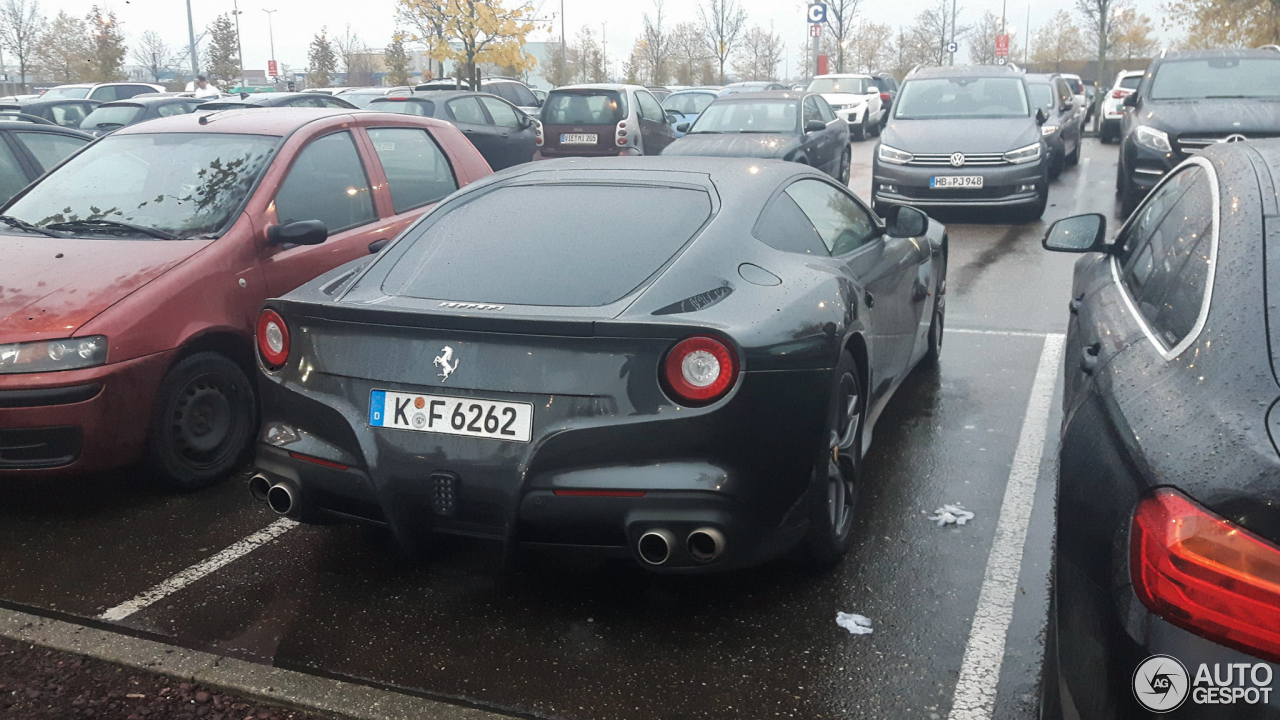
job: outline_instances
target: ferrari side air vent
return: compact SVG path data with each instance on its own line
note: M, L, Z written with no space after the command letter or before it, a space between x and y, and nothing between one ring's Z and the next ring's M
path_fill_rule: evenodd
M732 293L732 287L722 286L711 290L701 293L653 311L652 315L666 315L693 312L705 309L719 302Z

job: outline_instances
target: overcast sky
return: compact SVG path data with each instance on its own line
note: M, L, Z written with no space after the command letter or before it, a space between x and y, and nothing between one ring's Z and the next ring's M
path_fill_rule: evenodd
M273 16L276 58L298 70L305 66L309 40L324 25L331 33L341 33L349 23L370 47L383 47L394 30L396 0L239 0L245 68L264 70L270 55L266 9L278 10ZM617 71L640 30L642 12L653 12L653 0L563 0L567 31L571 38L584 23L606 34L609 54ZM144 30L156 30L173 48L187 44L186 2L177 0L97 0L115 10L132 43ZM748 24L771 26L786 42L790 63L785 74L793 74L807 33L804 8L808 4L797 0L739 0L748 13ZM918 13L938 0L865 0L859 14L871 21L898 26L909 25ZM215 16L233 10L233 0L191 0L197 35ZM981 16L988 9L1000 14L1003 0L959 0L960 26ZM664 26L697 18L697 1L665 0ZM83 17L96 0L41 0L41 8L51 16L62 10ZM1022 36L1029 6L1025 0L1008 0L1008 23ZM561 0L534 0L540 19L555 19L557 36ZM1052 12L1050 3L1031 2L1031 28L1039 28ZM1155 19L1158 31L1161 0L1131 0L1135 7ZM549 33L539 31L530 40L548 39ZM958 60L969 56L962 41ZM1070 0L1057 6L1071 7Z

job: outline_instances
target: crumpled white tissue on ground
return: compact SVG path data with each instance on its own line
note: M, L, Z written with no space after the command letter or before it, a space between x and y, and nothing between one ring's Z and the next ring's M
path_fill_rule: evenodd
M871 620L869 618L856 614L851 613L837 612L836 622L840 626L847 629L852 634L872 634Z
M928 520L934 522L940 527L951 524L959 525L963 526L970 520L974 518L974 513L964 509L959 505L947 504L934 511L934 515L928 517Z

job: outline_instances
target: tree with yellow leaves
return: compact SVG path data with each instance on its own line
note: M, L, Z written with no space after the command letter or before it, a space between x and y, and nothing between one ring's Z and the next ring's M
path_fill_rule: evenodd
M413 40L426 43L428 57L441 62L453 62L473 88L479 87L478 65L488 64L509 68L519 72L532 69L537 60L523 49L526 38L535 28L533 7L527 0L518 6L508 9L502 0L398 0L400 17L421 33Z
M1259 45L1280 43L1280 3L1273 0L1172 0L1165 4L1163 9L1167 15L1166 24L1183 24L1189 31L1181 44L1186 48L1255 47Z

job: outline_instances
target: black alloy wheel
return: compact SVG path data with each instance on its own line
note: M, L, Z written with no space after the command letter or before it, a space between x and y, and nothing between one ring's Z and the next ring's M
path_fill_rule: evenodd
M256 425L256 404L252 387L244 372L236 363L218 353L206 352L193 355L177 363L165 377L158 392L150 434L148 459L156 479L166 486L181 491L200 489L224 479L246 454Z
M847 552L852 540L851 531L861 483L862 461L863 400L856 365L848 351L842 353L828 419L824 457L815 464L815 488L818 494L813 505L809 531L805 539L806 550L811 560L820 565L833 565Z
M942 348L945 322L945 297L940 289L936 296L931 322L928 333L928 349L924 360L931 365L935 364L939 361Z
M850 180L851 166L851 149L847 146L843 152L841 160L839 173L838 177L839 181L847 186Z

